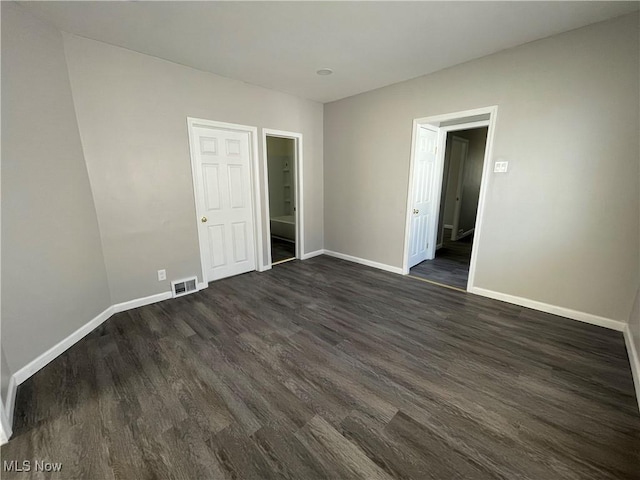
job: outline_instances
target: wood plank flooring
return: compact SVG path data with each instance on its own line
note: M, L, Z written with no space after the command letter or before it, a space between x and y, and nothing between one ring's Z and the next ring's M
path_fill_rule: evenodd
M469 269L473 239L473 234L458 241L451 241L451 229L445 229L445 235L442 247L436 251L436 257L431 260L426 260L422 262L410 269L410 275L415 276L446 285L466 290L469 273Z
M623 336L618 332L431 285L325 256L286 263L266 273L252 273L212 283L209 288L199 293L118 314L19 387L14 438L1 449L2 460L63 462L62 473L3 473L2 478L127 479L499 479L640 479L640 420Z

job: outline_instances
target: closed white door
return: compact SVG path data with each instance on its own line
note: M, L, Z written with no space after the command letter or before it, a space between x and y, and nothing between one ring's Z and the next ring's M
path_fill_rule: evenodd
M436 222L434 194L434 177L438 135L437 131L431 130L419 125L418 129L415 149L412 192L412 206L408 264L409 268L429 258L433 258L435 250L435 238Z
M251 271L256 269L254 231L254 218L252 205L251 178L251 159L249 133L197 126L192 128L192 160L194 168L196 203L200 244L205 280L207 282Z

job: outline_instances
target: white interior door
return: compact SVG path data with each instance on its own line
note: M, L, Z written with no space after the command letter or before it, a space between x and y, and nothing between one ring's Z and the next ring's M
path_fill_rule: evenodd
M249 133L197 126L192 128L192 160L194 168L196 203L200 244L205 281L208 282L254 270L256 269L254 230L254 218L252 204L251 159Z
M451 172L457 176L454 177L456 192L452 228L451 240L456 241L459 236L460 215L462 203L464 176L464 171L468 153L469 140L456 136L452 136L451 159L451 163L457 165L457 170L454 172L452 168Z
M418 126L414 157L412 183L412 210L409 246L408 269L423 261L434 257L435 249L437 222L437 216L435 210L436 204L434 196L434 176L435 172L438 132L428 129L423 126Z

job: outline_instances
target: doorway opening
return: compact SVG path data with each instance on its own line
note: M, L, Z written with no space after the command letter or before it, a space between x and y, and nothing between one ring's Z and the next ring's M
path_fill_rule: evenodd
M268 228L270 244L270 265L277 265L300 258L301 252L301 241L300 234L301 230L300 197L301 189L299 184L300 174L300 149L301 135L288 132L281 132L270 130L264 130L265 169L267 178L266 187L268 195Z
M463 291L471 290L475 279L476 245L481 229L486 185L490 170L490 159L497 107L486 108L415 120L412 147L403 273L427 281Z
M478 128L447 133L439 208L435 257L421 262L410 269L410 275L466 290L473 243L488 128Z

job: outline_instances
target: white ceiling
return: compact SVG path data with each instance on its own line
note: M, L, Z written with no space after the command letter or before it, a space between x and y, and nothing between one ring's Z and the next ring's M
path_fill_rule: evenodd
M62 30L228 77L322 102L328 102L429 73L531 41L638 10L640 2L266 2L73 2L21 2L25 7ZM330 76L319 76L314 72L323 67L330 67L336 72Z

